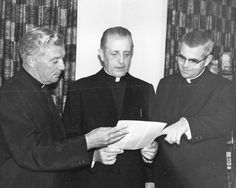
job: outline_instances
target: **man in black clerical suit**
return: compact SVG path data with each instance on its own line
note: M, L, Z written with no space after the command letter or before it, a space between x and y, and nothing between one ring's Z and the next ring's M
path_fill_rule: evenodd
M206 32L198 31L194 30L184 35L182 39L179 52L177 58L179 73L174 74L162 79L158 86L156 96L156 105L154 111L154 118L156 120L168 123L168 125L163 131L163 137L159 139L159 152L156 163L156 168L158 188L221 188L226 187L226 139L236 124L236 113L235 109L236 101L236 93L235 88L232 82L218 75L212 73L206 68L212 59L213 42Z
M150 101L154 94L154 90L152 85L145 82L132 76L128 73L133 53L133 43L131 33L126 28L120 27L114 27L106 30L103 34L100 45L99 54L103 67L99 72L94 75L76 81L69 89L63 117L66 131L68 136L72 137L86 133L100 125L107 126L115 126L119 119L132 120L149 120ZM155 156L157 149L157 145L154 141L150 147L146 147L141 150L127 151L123 151L120 149L113 149L109 147L102 147L91 152L92 157L95 162L94 166L78 169L74 169L71 174L73 187L88 188L144 188L146 182L146 187L154 187L150 171L145 177L145 173L152 169L150 163Z
M87 150L108 145L121 139L127 132L125 129L109 128L99 128L80 136L69 139L65 139L65 132L61 120L54 103L47 89L47 85L58 81L59 76L65 67L63 61L65 51L62 37L57 33L45 28L35 28L25 33L20 43L20 53L23 60L23 68L0 89L0 188L57 188L61 186L59 177L60 171L86 165L91 163L91 159ZM103 126L103 124L99 124L98 126Z

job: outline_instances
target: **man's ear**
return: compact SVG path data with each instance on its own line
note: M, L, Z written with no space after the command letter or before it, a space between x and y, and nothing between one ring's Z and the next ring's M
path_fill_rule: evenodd
M214 56L210 54L210 56L209 54L205 61L204 66L205 67L207 67L211 61L213 57Z
M132 56L130 57L133 57L134 52L134 48L132 48Z
M36 61L35 57L30 55L30 56L27 57L27 63L30 67L34 67L36 63Z
M102 62L104 62L104 53L102 49L98 49L98 54Z

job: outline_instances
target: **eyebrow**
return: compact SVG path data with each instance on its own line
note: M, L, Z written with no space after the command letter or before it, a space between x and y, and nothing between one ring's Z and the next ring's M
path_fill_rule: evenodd
M195 60L200 61L198 59L194 58L187 58L180 53L179 52L179 56L180 56L185 59L188 60L186 59L191 60Z
M118 50L109 50L108 48L108 51L112 53L113 52L121 52ZM132 50L125 50L122 52L132 52Z
M64 56L59 56L55 57L49 60L51 61L62 58L64 58Z

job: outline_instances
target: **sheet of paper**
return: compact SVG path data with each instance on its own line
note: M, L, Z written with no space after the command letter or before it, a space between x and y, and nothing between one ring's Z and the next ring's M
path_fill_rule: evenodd
M140 149L151 144L154 140L154 139L158 137L163 129L166 125L166 123L150 121L144 121L126 120L122 120L118 121L117 126L119 126L123 125L128 126L128 129L129 133L123 138L119 141L109 146L109 147L125 149L126 150L133 150Z

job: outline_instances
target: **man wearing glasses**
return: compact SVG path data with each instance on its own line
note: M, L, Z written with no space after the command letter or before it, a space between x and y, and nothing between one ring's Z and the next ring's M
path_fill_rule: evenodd
M157 155L156 168L156 176L158 188L221 188L226 187L227 180L226 177L226 161L225 157L226 139L236 122L235 117L236 93L232 82L210 72L207 67L213 58L211 54L214 44L210 37L204 32L195 30L185 34L182 38L179 52L177 56L177 60L179 72L162 79L158 87L155 101L156 103L154 111L154 120L165 122L169 125L163 131L163 136L159 138L159 155Z

